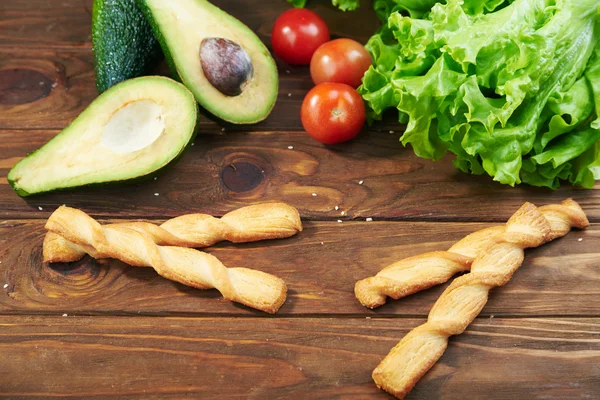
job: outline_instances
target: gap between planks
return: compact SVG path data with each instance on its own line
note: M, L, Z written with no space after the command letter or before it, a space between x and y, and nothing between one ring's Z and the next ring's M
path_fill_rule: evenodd
M325 216L321 217L301 218L303 222L329 222L337 225L340 219L345 223L366 223L370 224L383 223L463 223L476 224L480 223L491 224L503 224L499 221L490 219L477 219L452 217L427 218L422 216L394 217L385 218L378 217L372 221L367 222L364 217L350 218L346 217ZM103 220L117 220L121 221L137 220L135 221L143 220L156 223L163 222L169 219L175 218L176 216L156 214L152 216L129 216L95 213L89 213L89 215L103 223L109 222ZM9 216L0 218L0 221L17 221L21 220L26 221L47 220L51 214L38 215L41 213L32 209L32 216L20 215L13 217ZM589 218L590 223L595 223L600 222L600 218ZM220 218L225 214L211 214L213 217ZM201 212L195 212L193 213L206 214Z
M328 314L318 313L269 315L265 314L248 315L248 314L174 312L164 313L141 312L137 313L90 311L75 312L68 310L49 312L27 310L23 312L0 312L0 317L50 317L63 318L86 317L119 318L171 318L187 320L192 319L213 319L217 318L240 319L318 319L373 320L393 320L426 319L428 315L418 314L406 314L398 315L387 313L368 316L361 314ZM581 319L600 318L600 314L541 314L537 315L523 314L504 314L498 317L484 314L476 317L476 321L491 320L526 320L549 319Z

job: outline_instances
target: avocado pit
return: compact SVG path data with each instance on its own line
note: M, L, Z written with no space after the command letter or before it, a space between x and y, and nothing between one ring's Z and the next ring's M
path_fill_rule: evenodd
M104 128L101 139L102 144L114 152L120 154L130 153L144 148L150 145L158 139L164 131L165 127L165 123L161 107L156 103L150 100L138 100L129 103L117 110L110 118Z
M206 78L218 91L227 96L237 96L241 94L248 85L253 77L254 71L252 61L248 53L238 44L228 39L213 37L203 39L200 46L200 59L202 69Z

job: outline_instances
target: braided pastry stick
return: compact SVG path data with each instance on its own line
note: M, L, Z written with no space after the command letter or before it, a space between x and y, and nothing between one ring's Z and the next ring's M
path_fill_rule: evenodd
M553 230L559 226L566 227L562 215L560 206L550 206L541 210L529 203L525 203L509 220L503 232L494 238L494 242L477 256L471 266L471 272L456 279L442 294L433 307L426 323L412 330L390 352L373 372L373 378L377 386L402 399L445 352L449 336L461 334L481 311L487 302L489 292L492 288L505 285L522 263L524 258L524 249L538 246L554 238L558 234ZM545 211L551 214L550 219ZM582 220L580 226L584 225Z
M218 242L226 240L235 243L251 242L261 240L287 238L303 230L299 214L295 208L283 203L265 203L241 208L228 213L219 219L205 214L192 214L180 216L169 220L159 226L144 222L129 222L107 225L113 227L117 225L130 228L150 235L156 244L174 246L199 248L211 246ZM88 252L84 248L52 232L48 232L45 238L43 248L44 262L72 262L80 259Z
M227 268L214 256L190 248L157 245L153 236L156 232L148 232L137 225L117 224L103 226L82 211L62 206L51 215L45 227L49 231L57 234L78 246L94 258L115 258L133 266L143 267L150 266L156 270L159 275L171 280L200 289L217 288L225 298L268 313L275 313L285 301L287 289L284 281L270 274L246 268ZM147 224L158 229L155 225Z
M455 244L447 251L432 252L404 259L389 266L380 271L376 276L367 278L357 282L355 286L355 295L362 305L370 308L374 308L385 304L387 296L396 299L402 298L428 288L444 283L457 273L470 270L473 260L486 248L497 241L500 236L505 232L506 226L499 226L480 230L467 236ZM573 199L568 199L559 204L548 205L538 208L550 224L551 230L548 240L553 240L567 234L572 227L584 228L589 225L586 215L579 205Z

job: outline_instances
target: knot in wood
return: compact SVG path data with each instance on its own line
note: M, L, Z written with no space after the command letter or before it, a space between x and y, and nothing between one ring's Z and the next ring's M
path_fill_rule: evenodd
M232 192L248 192L259 186L264 179L264 173L262 169L252 163L244 161L236 161L225 166L221 173L221 179L225 187Z
M37 100L47 97L50 93L52 89L52 81L49 77L38 71L29 69L13 69L0 70L0 104L7 105L15 105L31 103Z

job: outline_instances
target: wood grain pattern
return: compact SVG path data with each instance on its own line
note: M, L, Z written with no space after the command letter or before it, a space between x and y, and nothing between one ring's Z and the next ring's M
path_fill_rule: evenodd
M91 51L83 52L75 52L67 50L23 49L3 49L0 45L0 81L4 87L0 96L0 129L63 129L98 96L94 83L93 58ZM307 69L301 68L292 74L291 67L280 66L280 73L287 77L281 80L279 98L273 113L274 117L254 126L238 126L215 120L211 115L204 111L198 128L200 132L219 133L223 127L227 130L301 130L299 114L301 100L312 86ZM171 76L164 62L156 68L156 74ZM289 70L291 74L286 74L284 70Z
M353 289L356 281L371 275L400 258L448 248L451 243L486 225L449 223L306 222L304 231L292 238L241 245L221 244L207 250L229 267L246 267L262 270L284 279L288 287L288 299L277 315L299 315L426 316L444 287L439 287L396 301L391 301L374 311L362 307L354 297ZM35 220L5 221L0 224L0 287L6 282L5 296L0 296L0 313L53 313L74 312L88 314L104 313L166 315L207 315L219 314L242 315L260 315L257 311L223 300L215 290L203 291L187 287L161 278L151 268L135 268L116 261L95 261L87 257L73 264L42 264L43 221ZM574 231L564 238L534 250L528 251L524 265L507 286L492 293L483 315L512 316L567 315L600 315L597 299L600 285L598 270L599 251L594 244L600 237L600 227L595 225L584 231Z
M94 88L93 64L91 54L66 52L58 54L50 50L41 50L33 54L27 50L4 50L0 47L0 82L3 90L0 95L0 130L13 128L26 129L32 128L47 129L51 128L64 129L97 95Z
M195 144L175 166L146 183L81 189L21 200L11 189L5 177L15 162L56 135L96 97L90 35L92 0L0 0L0 355L0 398L90 397L101 398L210 398L361 399L390 398L372 384L371 371L406 332L421 323L444 287L438 287L372 311L360 306L353 294L354 283L398 259L428 251L444 249L464 235L495 222L504 222L526 200L542 205L573 196L596 224L584 232L573 232L564 238L527 253L525 263L507 286L493 292L483 314L462 336L451 340L449 350L413 391L408 399L596 399L600 390L600 320L599 291L600 185L592 190L565 188L555 192L527 187L511 188L455 171L448 157L437 163L420 159L397 142L402 129L392 116L365 131L355 142L326 148L304 135L298 114L303 96L312 86L307 67L290 67L279 60L280 90L277 105L268 121L252 126L231 126L204 114ZM222 299L215 291L199 291L162 279L151 269L129 267L120 262L85 259L73 264L42 264L41 249L45 219L60 204L81 208L95 217L160 220L194 211L220 215L241 206L271 200L284 201L300 209L306 230L292 239L243 245L221 244L209 250L227 265L259 268L285 279L290 289L288 301L274 318ZM333 37L346 36L365 42L378 26L370 0L363 0L360 12L342 13L333 8L330 0L310 0L308 4L328 21ZM284 0L211 0L243 21L269 46L272 22L289 4ZM163 63L155 73L169 74Z
M31 49L66 48L70 50L81 50L87 52L91 49L91 13L93 0L62 0L58 1L38 0L10 0L0 5L0 47L8 48L26 46ZM361 24L356 24L355 18L349 18L350 13L342 13L333 7L329 0L311 0L307 6L320 14L328 22L332 37L352 37L365 42L380 25L374 13L371 0L363 0L361 6ZM241 20L256 33L265 43L270 44L271 27L277 17L291 6L284 0L273 0L268 2L268 8L256 0L254 4L247 2L245 7L240 7L239 0L213 0L212 3Z
M369 131L351 143L327 147L315 142L302 132L282 132L226 133L222 135L200 135L178 163L159 175L157 180L142 183L73 190L26 199L19 198L8 185L6 177L10 168L23 155L38 148L59 131L17 130L0 131L0 141L3 145L0 161L0 218L46 218L60 203L80 208L96 217L169 217L194 212L220 215L244 205L266 201L283 201L299 209L303 218L314 220L360 219L367 218L401 220L491 221L504 222L526 201L541 205L572 197L581 204L591 221L600 221L600 193L598 189L582 190L566 187L554 192L524 186L512 188L492 182L490 178L464 174L454 168L449 157L437 162L420 159L409 149L402 148L396 137L385 132Z
M355 319L242 319L59 317L5 317L0 317L0 348L4 361L0 365L0 396L28 398L47 396L59 397L116 396L145 398L200 397L204 399L223 398L350 398L355 399L390 398L371 383L370 371L394 343L421 320ZM595 398L600 388L600 319L517 320L493 318L477 320L460 338L453 340L443 358L419 383L407 399L464 399L467 392L470 398L501 399L529 399L534 397L548 399Z
M29 3L19 1L0 10L0 49L0 82L9 80L9 75L19 71L17 80L10 76L12 95L31 101L16 105L6 103L0 95L0 129L62 129L80 113L97 95L94 82L93 59L90 40L91 0L66 0L58 3L36 0ZM277 60L281 79L279 97L271 118L253 126L238 126L218 121L205 111L199 130L218 133L224 127L228 130L261 130L265 131L284 130L302 130L299 115L301 100L313 85L307 67L293 67ZM333 36L351 37L365 43L379 25L369 1L365 3L361 12L365 18L363 23L357 25L347 18L348 14L337 12L328 0L315 0L309 5L329 22ZM223 0L212 2L241 19L269 46L272 25L279 14L290 7L285 0L270 2L269 7L238 7L238 0ZM52 91L42 98L34 96L47 79L52 86ZM156 69L156 74L171 75L164 63ZM72 24L76 27L73 31L65 27ZM391 125L396 126L395 121L390 121Z
M0 129L47 129L62 130L87 107L98 95L94 82L93 57L91 50L85 52L73 51L66 49L54 49L4 48L0 45L0 125ZM216 134L224 131L303 131L300 119L300 106L305 95L314 85L311 80L308 67L292 67L278 61L280 84L277 102L269 118L263 122L253 125L235 125L219 120L204 110L201 110L202 117L198 125L199 132ZM400 130L399 124L393 118L377 125L377 129L387 131L391 129ZM153 72L158 75L171 76L166 64L162 61Z
M74 50L91 51L91 13L93 0L66 0L56 1L34 0L11 0L0 3L0 48L17 48L22 47L43 49L56 48L68 48Z

